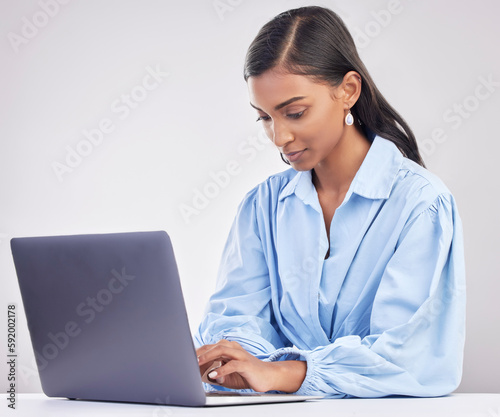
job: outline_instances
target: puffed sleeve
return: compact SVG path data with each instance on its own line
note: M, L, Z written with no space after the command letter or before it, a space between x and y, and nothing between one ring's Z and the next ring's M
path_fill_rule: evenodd
M362 338L355 335L340 337L327 346L322 346L310 351L287 347L277 350L267 360L290 360L295 359L307 361L307 374L297 394L322 395L337 397L380 397L390 395L433 396L445 395L455 390L461 379L464 341L465 337L465 274L462 226L452 195L440 195L429 207L409 221L404 227L393 255L387 264L374 298L370 323L370 334Z
M230 230L223 252L218 272L215 292L211 297L206 308L204 317L194 337L195 345L199 346L215 343L222 339L237 341L247 351L260 358L267 357L278 348L291 345L280 331L272 313L271 302L271 292L268 268L258 231L256 217L256 200L258 193L257 186L245 196L238 208L237 213Z

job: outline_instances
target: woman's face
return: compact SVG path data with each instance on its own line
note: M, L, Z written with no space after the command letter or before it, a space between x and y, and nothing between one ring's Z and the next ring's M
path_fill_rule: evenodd
M262 123L266 133L289 162L293 168L299 171L310 170L323 161L332 153L344 135L344 119L349 105L342 99L344 95L341 86L336 88L314 82L307 77L301 75L287 74L273 70L269 70L259 76L252 76L248 80L250 103L258 112L258 120Z

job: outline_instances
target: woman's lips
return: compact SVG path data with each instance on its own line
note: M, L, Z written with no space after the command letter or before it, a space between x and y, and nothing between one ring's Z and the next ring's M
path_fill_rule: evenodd
M301 151L293 152L286 154L285 155L290 162L296 162L302 155L305 151L307 149L305 149Z

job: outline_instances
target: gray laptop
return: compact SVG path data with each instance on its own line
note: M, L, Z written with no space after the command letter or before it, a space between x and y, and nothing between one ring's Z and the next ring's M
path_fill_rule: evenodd
M48 397L192 406L231 405L241 404L298 401L320 397L286 394L242 393L231 390L208 394L204 391L188 321L172 246L168 234L161 231L107 234L12 238L11 247L26 315L43 391Z

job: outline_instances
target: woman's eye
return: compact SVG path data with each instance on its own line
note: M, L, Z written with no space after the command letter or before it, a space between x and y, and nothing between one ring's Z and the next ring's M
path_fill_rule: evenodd
M286 116L289 118L293 119L297 119L301 117L303 115L304 111L304 110L302 111L297 113L287 114ZM259 116L256 121L258 122L261 121L268 121L271 119L270 116Z
M288 114L287 117L294 119L297 119L301 117L304 112L305 111L303 111L296 113L292 114Z

